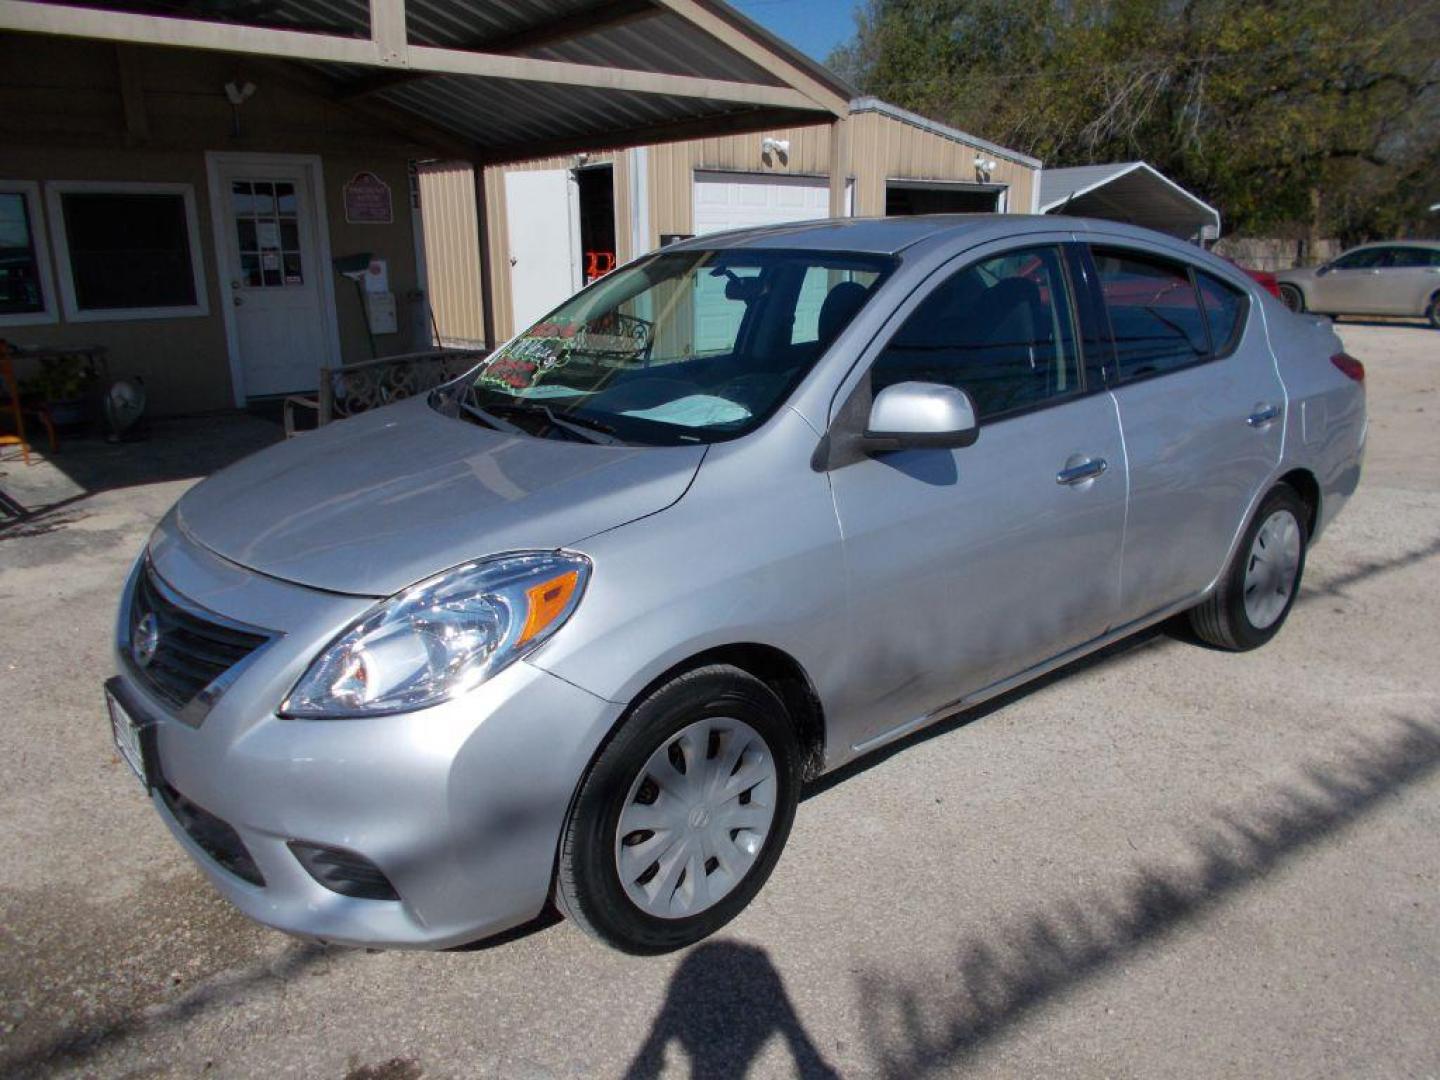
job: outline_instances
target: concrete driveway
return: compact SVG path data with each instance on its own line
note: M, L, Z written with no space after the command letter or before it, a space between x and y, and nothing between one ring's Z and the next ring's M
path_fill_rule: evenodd
M124 572L153 522L189 482L170 478L77 496L0 536L0 1073L27 1074L382 1077L1047 1075L1066 1076L1434 1076L1440 1067L1440 333L1408 325L1342 325L1348 348L1367 363L1373 424L1367 475L1351 506L1312 554L1300 602L1282 635L1263 651L1235 657L1153 633L861 764L810 793L775 876L750 910L718 937L680 955L642 961L605 950L564 922L486 949L435 954L374 953L310 946L250 924L219 900L173 842L112 750L100 698L111 616ZM22 467L5 464L0 486L14 495Z

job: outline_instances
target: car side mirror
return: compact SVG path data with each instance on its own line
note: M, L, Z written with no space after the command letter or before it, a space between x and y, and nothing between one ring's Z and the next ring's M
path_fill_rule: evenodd
M945 448L968 447L977 441L979 430L973 401L965 391L951 386L921 382L904 382L887 387L874 397L863 437L871 453L912 447Z
M1317 276L1323 276L1328 273L1333 269L1333 263L1326 263L1316 267L1315 272Z

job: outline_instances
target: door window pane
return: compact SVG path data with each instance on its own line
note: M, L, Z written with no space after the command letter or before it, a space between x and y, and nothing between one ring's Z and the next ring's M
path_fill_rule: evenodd
M1187 366L1210 355L1205 315L1201 308L1187 267L1136 252L1113 249L1093 249L1101 290L1109 315L1121 381Z
M232 181L231 207L236 233L236 244L240 259L240 280L246 288L280 288L305 284L298 217L298 205L295 184L284 181Z
M1079 393L1077 351L1059 251L1046 246L1008 253L965 268L936 288L895 334L875 362L871 374L873 393L897 383L911 381L939 383L964 389L973 398L980 419L994 418Z
M1419 268L1440 267L1440 249L1412 248L1396 248L1392 266L1407 269Z
M0 315L39 313L45 310L41 279L27 197L21 192L0 192Z
M185 197L179 193L64 191L60 197L77 309L81 311L188 307L196 305L195 276Z
M1341 256L1332 265L1338 269L1364 269L1377 268L1389 264L1391 255L1390 249L1382 248L1371 248L1351 252Z
M1248 308L1248 301L1244 293L1203 272L1197 272L1196 278L1209 328L1213 351L1217 354L1228 352L1241 332L1244 314Z

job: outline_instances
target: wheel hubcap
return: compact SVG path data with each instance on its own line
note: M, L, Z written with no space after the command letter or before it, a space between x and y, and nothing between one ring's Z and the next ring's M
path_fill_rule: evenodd
M1247 617L1255 628L1263 630L1274 624L1287 607L1296 583L1300 559L1300 530L1297 520L1289 510L1277 510L1265 519L1252 542L1244 582L1244 604Z
M708 718L691 724L672 736L653 752L631 785L620 815L615 842L616 867L627 897L646 913L665 919L692 916L710 908L740 884L760 854L773 823L779 784L773 756L764 739L750 726L734 718Z

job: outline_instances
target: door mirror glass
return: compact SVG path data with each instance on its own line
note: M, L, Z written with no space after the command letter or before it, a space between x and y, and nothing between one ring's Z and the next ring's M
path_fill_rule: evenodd
M873 400L865 433L866 442L874 442L876 450L911 447L955 448L969 446L977 440L979 431L974 404L964 390L936 383L904 382L891 385L880 391Z

